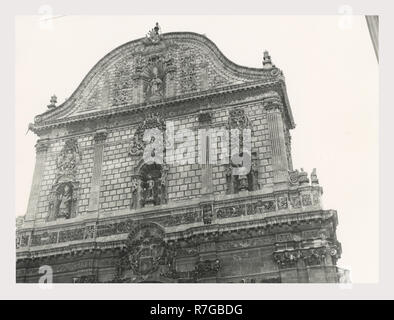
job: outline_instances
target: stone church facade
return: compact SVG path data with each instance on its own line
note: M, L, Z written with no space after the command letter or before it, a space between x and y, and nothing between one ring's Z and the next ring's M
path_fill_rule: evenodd
M95 65L72 95L59 106L54 95L46 112L37 116L29 127L39 138L36 145L36 160L30 196L26 215L17 221L16 248L16 282L39 282L43 266L49 267L53 274L53 282L63 283L198 282L238 283L303 282L340 282L340 270L336 265L341 253L341 246L336 237L337 215L336 210L323 210L321 201L322 191L315 170L310 173L294 169L292 163L290 130L295 128L282 71L273 64L268 53L264 52L262 68L250 68L237 65L227 59L211 41L203 35L186 32L162 33L158 24L144 38L129 42L111 51Z

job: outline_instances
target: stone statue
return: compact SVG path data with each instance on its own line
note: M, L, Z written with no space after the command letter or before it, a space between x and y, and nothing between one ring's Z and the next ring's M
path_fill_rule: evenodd
M151 96L158 96L162 95L162 81L158 76L158 69L155 65L152 69L153 76L151 80L150 81L150 90Z
M148 176L148 179L146 183L145 192L145 203L150 203L154 204L155 198L154 190L155 188L155 182L152 177L153 176Z
M56 211L56 218L61 217L65 217L66 219L70 218L71 214L72 198L72 188L67 184L65 184L62 191L58 193Z

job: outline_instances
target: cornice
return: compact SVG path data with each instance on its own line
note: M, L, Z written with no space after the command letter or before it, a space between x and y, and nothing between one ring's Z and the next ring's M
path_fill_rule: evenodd
M31 129L37 134L44 130L60 127L75 123L94 120L121 115L137 113L178 104L186 102L207 99L226 94L230 94L242 91L252 90L258 88L270 88L279 85L282 89L283 80L280 79L272 81L258 81L240 84L213 89L164 99L151 103L144 102L139 104L128 105L121 107L97 111L65 118L39 121L39 115ZM285 107L286 111L291 124L293 125L291 111L287 101L286 100L287 95L284 91Z

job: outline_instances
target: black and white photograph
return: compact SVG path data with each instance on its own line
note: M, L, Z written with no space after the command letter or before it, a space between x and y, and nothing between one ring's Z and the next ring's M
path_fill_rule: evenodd
M306 294L313 299L324 293L340 299L350 297L359 286L374 287L382 283L382 256L388 252L380 246L391 242L382 236L380 161L382 131L380 125L382 43L380 36L382 17L377 10L362 10L352 3L332 4L331 11L257 11L253 13L212 10L212 14L180 14L177 10L125 11L121 14L111 10L63 10L59 4L48 2L13 15L13 84L13 133L13 166L14 184L7 186L14 209L3 213L14 224L6 243L13 250L2 257L11 261L12 275L7 277L9 284L25 297L38 292L35 297L89 299L121 296L125 299L275 299ZM157 305L150 310L150 315L174 315L184 318L191 310ZM241 315L242 305L233 304L212 306L216 314Z
M195 17L186 23L184 18L159 17L157 22L150 17L124 17L61 16L52 18L22 17L16 19L17 37L17 85L29 87L40 68L36 98L23 92L20 113L24 120L26 97L37 107L37 113L26 126L29 141L36 139L32 185L17 186L18 190L30 189L25 214L18 216L16 282L93 283L349 283L353 266L357 281L376 281L377 261L370 261L368 274L362 274L357 255L351 253L355 244L347 239L347 233L357 236L342 216L352 217L357 203L344 204L340 193L368 193L358 216L369 216L368 221L353 221L376 237L377 205L376 171L371 173L371 179L343 172L377 162L376 152L378 95L377 17L354 16L348 21L343 17L252 17ZM85 59L87 65L94 65L74 89L62 73L73 79L79 73L79 52L95 52L95 48L115 41L99 30L93 30L96 23L106 28L131 30L146 26L146 32L106 53L98 62ZM33 168L32 146L22 141L20 155L24 184L28 170ZM24 64L37 54L51 57L39 59L47 66ZM84 34L75 34L72 29L85 30L93 35L87 42ZM328 191L330 206L323 206L323 187ZM210 36L226 44L226 56ZM360 152L359 133L369 137ZM283 30L268 31L268 26L283 25ZM298 30L307 28L312 31L297 38ZM295 136L297 122L306 132ZM242 28L230 24L235 20L246 22ZM341 265L341 256L347 257L349 269ZM351 118L349 112L358 108L358 118ZM321 42L310 40L318 30ZM377 249L372 238L371 259ZM61 51L64 41L72 43ZM343 183L353 179L348 189ZM287 68L293 72L287 81ZM282 69L282 59L289 65ZM293 25L296 29L284 36ZM322 93L327 97L313 99ZM353 54L361 52L356 60Z

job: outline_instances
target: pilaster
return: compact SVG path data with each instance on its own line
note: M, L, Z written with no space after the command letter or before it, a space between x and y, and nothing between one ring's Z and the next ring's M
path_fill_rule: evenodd
M39 198L41 185L42 176L45 169L45 163L48 149L50 144L48 138L38 140L35 146L36 150L36 159L31 188L29 200L26 214L25 221L34 220L36 215Z
M282 113L283 107L279 94L272 91L265 94L263 101L263 106L266 111L267 121L271 144L272 164L274 175L274 183L287 183L288 179L288 164L286 148L285 133Z
M102 166L103 157L104 145L107 135L107 129L100 129L102 130L97 130L94 136L94 161L92 173L91 187L90 191L88 211L97 211L99 208L100 183L101 182Z

